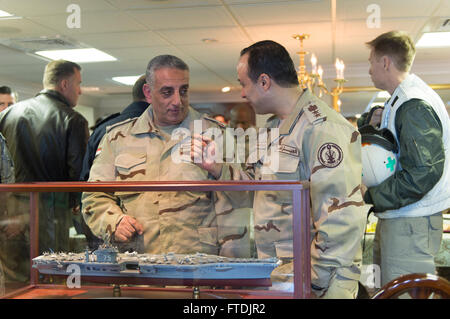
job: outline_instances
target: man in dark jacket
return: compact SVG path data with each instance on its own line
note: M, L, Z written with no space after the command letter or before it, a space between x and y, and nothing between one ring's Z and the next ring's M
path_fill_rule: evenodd
M125 108L122 112L113 114L97 124L88 142L86 153L83 160L83 166L80 178L81 181L87 181L89 177L89 172L93 162L100 142L106 132L106 127L130 118L139 117L149 105L143 93L143 87L146 82L144 74L134 84L132 91L133 102Z
M3 112L0 117L0 131L5 137L14 162L15 170L15 179L17 183L33 182L78 181L81 170L83 158L89 136L88 123L84 117L72 109L76 105L81 91L80 87L81 79L81 67L77 64L69 61L59 60L48 63L44 71L43 82L44 89L33 98L15 104ZM67 250L69 246L69 230L72 218L71 210L77 203L75 196L70 197L68 193L40 193L39 210L39 247L40 253L51 250ZM17 257L26 258L29 245L26 233L28 218L28 194L14 194L16 199L7 213L20 215L23 222L23 231L18 233L15 237L9 239ZM10 265L12 269L20 267L20 264ZM19 275L20 271L15 272Z

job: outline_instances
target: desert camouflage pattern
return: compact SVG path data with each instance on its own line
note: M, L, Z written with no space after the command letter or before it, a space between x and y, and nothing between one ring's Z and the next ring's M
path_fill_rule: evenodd
M228 166L223 166L221 179L226 180L252 179L257 180L293 180L310 182L311 210L311 234L312 282L316 287L326 288L335 274L357 281L360 277L361 257L362 253L361 242L366 222L366 212L360 188L362 168L361 159L361 138L356 129L340 115L306 89L299 99L291 116L280 123L278 118L272 117L267 120L267 128L279 128L279 139L275 139L269 135L267 141L258 141L257 152L258 159L254 164L248 163L245 171L238 171ZM271 256L289 258L293 256L292 225L292 193L284 191L258 191L254 193L253 207L255 214L255 239L259 259ZM278 169L274 172L270 167L270 153L279 159ZM264 156L260 156L260 150L267 147L268 153Z
M136 234L130 243L118 245L121 251L132 249L140 253L192 253L199 252L217 255L219 249L217 223L217 214L223 214L232 208L225 198L214 192L181 191L175 192L154 192L82 193L82 213L87 224L96 236L108 240L124 214L135 217L144 227L143 235ZM188 160L176 163L172 158L171 154L173 150L179 154L190 151L191 139L182 137L172 140L167 128L162 130L154 125L151 105L140 117L127 120L108 128L107 132L100 145L90 173L89 181L184 181L213 179L207 172ZM201 120L203 129L216 128L223 132L224 126L220 126L217 121L207 118L190 107L187 118L177 128L183 128L194 132L194 120Z
M5 137L0 133L0 154L1 158L0 167L0 173L1 183L14 183L15 181L15 174L13 162L11 155L7 147Z
M249 192L227 192L234 195L231 197L241 198L243 194L245 196L242 202L238 202L231 206L231 209L217 216L218 224L218 235L221 246L220 255L229 257L250 258L256 257L256 249L254 241L254 229L253 224L254 220L253 211L253 204L247 197ZM245 159L249 153L249 145L248 140L237 138L244 134L244 130L234 130L233 135L234 148L235 148L233 161L239 169L245 168ZM239 159L239 152L244 152ZM242 203L246 203L248 206L242 206Z

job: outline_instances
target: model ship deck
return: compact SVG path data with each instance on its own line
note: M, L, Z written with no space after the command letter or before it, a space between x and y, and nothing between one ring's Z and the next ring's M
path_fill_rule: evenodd
M33 259L33 267L43 274L56 275L70 275L73 271L73 266L68 270L69 265L78 265L81 276L134 277L180 279L259 279L270 278L271 271L279 265L278 259L274 258L261 259L247 258L234 258L198 253L189 255L172 253L158 255L130 253L118 253L114 248L102 248L91 253L87 252L83 253L46 253Z

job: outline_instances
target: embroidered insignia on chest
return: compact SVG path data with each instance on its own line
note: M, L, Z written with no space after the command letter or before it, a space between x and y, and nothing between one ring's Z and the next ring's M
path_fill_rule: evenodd
M284 153L295 157L299 157L299 150L295 147L284 144L280 144L278 149L280 153Z
M326 167L331 168L337 167L342 161L343 159L343 152L342 150L337 144L333 143L325 143L319 148L318 153L318 159L320 163Z

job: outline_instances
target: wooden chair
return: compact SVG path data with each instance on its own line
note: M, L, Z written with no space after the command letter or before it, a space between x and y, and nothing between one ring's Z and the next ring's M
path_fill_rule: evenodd
M418 299L450 299L450 282L443 278L432 274L409 274L401 276L391 281L382 287L372 298L375 299L395 299L403 296L407 298Z

